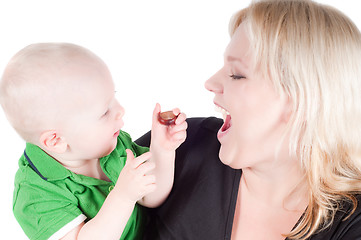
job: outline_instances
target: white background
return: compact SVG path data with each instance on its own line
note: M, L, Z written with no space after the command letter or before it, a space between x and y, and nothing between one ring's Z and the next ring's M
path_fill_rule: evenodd
M223 65L223 52L229 40L228 29L228 22L232 14L249 4L250 0L227 0L223 1L201 0L184 0L180 1L164 0L133 0L129 1L113 0L0 0L0 68L1 74L8 60L19 50L29 44L37 42L71 42L88 48L103 59L108 65L116 84L117 96L126 113L124 117L125 125L123 129L131 134L134 140L150 129L152 112L156 102L161 103L163 111L177 106L190 117L215 115L212 101L213 95L204 89L204 82ZM12 214L12 201L13 181L18 159L22 153L25 145L8 123L2 111L0 111L0 148L1 156L0 181L2 185L0 211L0 239L27 239ZM319 0L319 2L330 4L344 12L361 28L361 17L355 0Z

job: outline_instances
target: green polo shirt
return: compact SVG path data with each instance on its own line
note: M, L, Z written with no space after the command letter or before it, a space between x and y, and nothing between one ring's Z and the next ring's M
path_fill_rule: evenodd
M105 199L114 186L120 173L126 162L126 153L125 149L131 149L137 157L148 150L148 148L141 147L132 142L129 134L121 131L118 137L118 142L114 151L109 155L99 159L101 168L111 181L109 182L82 175L76 174L67 169L37 146L29 143L26 144L26 149L19 161L19 168L15 177L15 186L13 200L13 211L17 220L26 234L31 239L47 239L66 225L81 215L85 215L88 220L94 217L101 207ZM142 235L144 218L142 212L142 208L136 204L132 214L123 232L121 239L140 239Z

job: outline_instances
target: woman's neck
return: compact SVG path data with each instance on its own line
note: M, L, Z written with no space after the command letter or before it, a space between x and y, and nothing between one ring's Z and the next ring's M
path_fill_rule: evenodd
M261 205L263 200L267 206L280 207L293 211L303 211L308 203L308 189L305 174L301 167L296 160L288 159L282 162L273 163L251 168L246 168L242 169L242 176L240 186L242 191L247 191L256 201L260 201Z
M279 166L268 166L253 168L243 168L237 200L233 223L231 239L254 239L256 240L260 239L281 240L285 239L285 234L290 232L302 215L308 204L307 197L307 186L302 169L287 162Z

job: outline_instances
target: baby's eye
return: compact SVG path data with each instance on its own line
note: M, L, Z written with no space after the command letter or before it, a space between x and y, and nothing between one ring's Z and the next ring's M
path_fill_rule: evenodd
M108 115L109 111L108 109L103 115L103 117Z
M231 77L231 78L235 80L243 79L247 77L245 77L240 75L235 75L233 74L229 76Z

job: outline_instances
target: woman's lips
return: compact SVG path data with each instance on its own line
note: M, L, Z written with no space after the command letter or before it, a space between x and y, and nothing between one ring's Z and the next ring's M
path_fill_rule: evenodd
M226 132L231 126L231 117L230 115L226 115L225 120L224 118L224 123L221 128L220 130L223 132Z
M231 127L232 125L231 120L231 116L229 112L225 109L219 105L215 103L216 107L216 111L221 112L223 116L224 122L220 129L219 130L217 135L218 137L218 139L220 139L226 135L228 131Z

